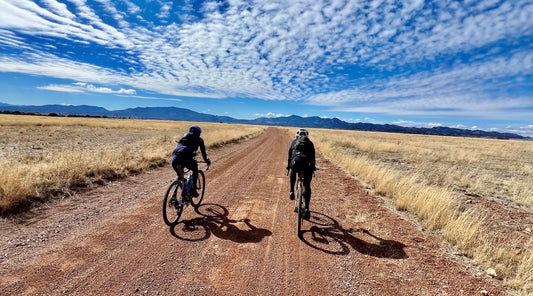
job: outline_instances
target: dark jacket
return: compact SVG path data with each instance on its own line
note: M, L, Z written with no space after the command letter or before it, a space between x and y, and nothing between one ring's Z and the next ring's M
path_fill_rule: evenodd
M201 137L191 132L185 134L179 141L177 145L173 151L173 155L175 155L179 157L190 158L194 157L197 150L200 148L201 154L205 162L207 160L207 156L204 141Z
M295 138L290 144L289 150L288 153L288 163L287 167L292 167L292 161L294 157L299 156L304 156L309 163L309 167L314 170L316 170L315 148L313 142L309 140L309 145L304 148L307 148L303 151L294 151L294 147L296 140Z

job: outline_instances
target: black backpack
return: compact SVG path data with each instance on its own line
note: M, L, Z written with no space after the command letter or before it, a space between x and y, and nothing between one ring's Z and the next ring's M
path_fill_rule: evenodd
M179 143L183 145L188 147L193 145L195 141L196 137L196 135L190 132L183 134L182 138L180 138Z
M311 147L311 143L310 139L306 136L303 135L298 137L295 141L293 148L293 155L306 155L308 154L310 149L312 149Z

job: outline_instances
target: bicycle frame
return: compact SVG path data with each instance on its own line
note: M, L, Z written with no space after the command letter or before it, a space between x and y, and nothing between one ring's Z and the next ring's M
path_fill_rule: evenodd
M181 166L177 166L178 176L177 176L179 187L183 189L181 190L180 191L180 195L177 199L179 205L183 205L183 194L185 190L185 174L186 174L190 171L189 169L185 169ZM186 193L189 194L189 192Z
M171 183L168 188L163 201L163 219L168 226L172 226L177 224L183 210L186 206L191 205L197 208L203 199L205 187L205 177L204 173L200 168L198 171L198 175L197 183L189 186L185 186L189 177L191 183L192 183L191 170L178 165L176 168L177 174L176 178ZM194 185L195 190L201 189L201 193L198 195L193 195L191 191ZM206 172L208 170L211 164L207 164ZM177 191L179 191L179 197L177 192Z
M192 170L184 168L183 167L179 165L175 168L177 168L178 174L177 178L179 183L179 185L182 189L179 198L178 196L178 201L180 205L183 204L183 195L184 191L188 191L185 193L187 197L188 195L189 197L190 193L185 187L185 181L186 183L185 175L189 173ZM206 172L210 168L210 164L208 164L206 168ZM200 163L207 163L205 162L197 162Z
M304 174L302 171L298 171L297 174L297 184L296 191L297 195L295 199L295 208L297 212L298 217L297 226L297 236L301 238L301 228L303 221L303 202L304 204L303 196L304 186L303 184Z

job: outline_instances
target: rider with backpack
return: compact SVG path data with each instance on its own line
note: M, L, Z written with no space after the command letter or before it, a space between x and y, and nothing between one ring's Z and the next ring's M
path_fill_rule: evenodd
M304 175L303 183L304 187L304 194L305 206L304 219L309 219L310 217L309 206L311 194L311 186L310 186L314 171L316 170L315 159L315 150L314 145L309 138L309 132L305 129L299 129L296 133L296 138L290 144L288 155L288 161L287 170L291 169L290 180L290 199L294 200L295 196L294 193L294 189L296 181L296 175L298 171L303 171Z
M178 166L184 167L190 169L193 173L193 182L192 195L195 197L199 196L196 187L198 176L198 162L194 158L199 147L203 158L208 165L212 162L207 157L204 141L200 136L202 132L200 126L194 125L189 128L189 131L180 138L177 145L173 151L172 166L178 175Z

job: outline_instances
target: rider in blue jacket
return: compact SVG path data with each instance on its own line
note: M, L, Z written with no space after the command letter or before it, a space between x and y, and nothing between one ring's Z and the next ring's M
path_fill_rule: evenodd
M184 134L173 151L172 166L178 175L178 166L184 167L190 169L193 173L193 186L192 195L196 197L199 196L196 187L198 176L198 162L194 158L199 147L204 160L208 165L212 162L207 157L204 141L200 136L202 132L200 126L194 125L190 127L188 132Z

